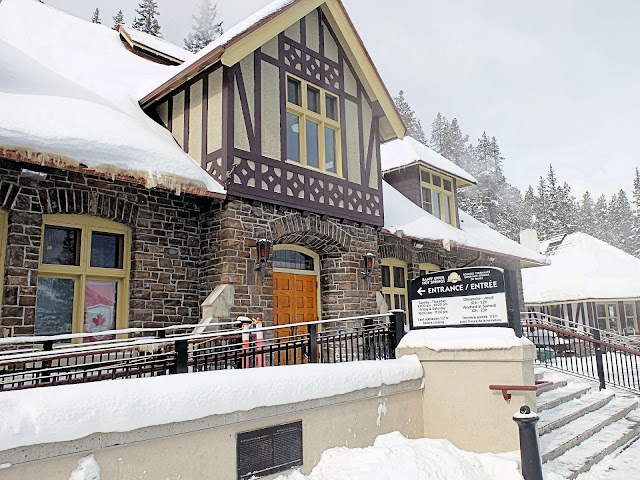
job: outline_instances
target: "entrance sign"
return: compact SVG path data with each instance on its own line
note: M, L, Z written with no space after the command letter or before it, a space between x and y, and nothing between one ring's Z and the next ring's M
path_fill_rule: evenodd
M495 267L476 267L442 271L428 274L412 280L410 289L412 317L411 328L446 327L453 326L504 325L508 324L508 319L504 275L503 270Z

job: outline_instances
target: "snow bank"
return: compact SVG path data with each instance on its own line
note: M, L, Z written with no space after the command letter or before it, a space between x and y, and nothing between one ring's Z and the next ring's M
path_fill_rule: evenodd
M109 175L126 175L145 182L148 187L159 185L176 190L187 186L224 194L224 189L181 149L169 132L146 115L137 103L138 95L166 74L167 67L145 60L131 53L123 46L118 33L109 28L73 17L33 0L5 0L0 3L0 135L0 149L13 150L38 161L50 161L60 166L81 166Z
M376 388L422 377L422 368L416 356L406 356L396 360L355 362L340 364L314 364L238 370L229 370L148 378L99 382L90 384L49 387L41 389L5 392L0 395L0 451L22 446L79 439L97 432L124 432L150 426L198 419L212 415L251 410L260 407L281 405L334 396L368 388Z
M508 349L520 346L533 345L527 338L517 338L512 328L490 327L474 328L470 326L460 328L445 328L418 330L413 330L403 337L398 348L426 348L436 351L465 350L475 350Z
M454 244L472 248L500 255L505 255L529 261L541 265L548 264L547 258L507 238L459 209L460 230L430 214L412 202L383 180L384 214L385 229L392 234L409 237L418 240L442 242L445 249L449 249Z
M478 454L459 450L447 440L433 439L408 440L397 432L385 435L379 436L372 447L353 449L343 447L331 449L324 452L318 464L309 476L296 472L286 476L280 476L275 480L394 480L522 480L517 463L492 454Z
M89 455L89 456L81 458L78 462L78 466L71 474L69 480L100 480L100 469L93 455Z
M543 268L528 269L522 273L525 302L531 304L541 303L623 298L640 298L640 259L633 256L585 233L576 233L566 236L553 255L551 265Z
M472 184L478 184L477 180L470 174L457 165L410 136L405 136L403 140L394 140L381 145L381 163L383 171L407 166L417 162L422 162L428 166L435 168Z

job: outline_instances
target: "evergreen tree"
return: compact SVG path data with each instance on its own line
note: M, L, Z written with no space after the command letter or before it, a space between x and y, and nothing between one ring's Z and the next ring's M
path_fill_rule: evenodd
M119 26L124 24L124 16L122 10L119 10L118 12L113 18L114 23L113 28L114 30L118 30Z
M439 111L431 126L431 136L429 145L433 150L442 155L445 156L447 148L447 138L449 127L447 119ZM404 94L401 90L400 95ZM395 101L398 105L398 100Z
M596 230L595 204L589 191L586 191L582 198L582 200L579 211L578 227L579 231L593 236Z
M154 0L142 0L137 9L135 10L137 15L134 19L132 27L140 31L158 37L162 39L161 28L156 17L160 15L157 2Z
M524 195L521 210L521 225L523 229L534 228L534 224L536 219L534 211L535 202L536 202L535 194L533 189L530 185Z
M394 97L394 101L407 128L407 134L413 137L413 138L426 145L427 141L420 121L413 110L404 98L404 92L400 89L398 96Z
M544 178L540 176L537 188L537 193L534 204L534 212L535 218L534 227L537 231L540 239L542 240L550 238L552 235L549 228L550 223L549 216L549 205L547 184Z
M640 259L640 172L638 168L636 168L634 177L632 198L634 210L633 227L633 234L632 241L633 249L632 253Z
M605 196L601 195L597 200L595 204L594 210L595 220L595 225L594 236L605 242L610 243L610 238L608 230L608 204Z
M101 24L100 13L99 8L96 8L92 15L91 22L97 24Z
M633 253L635 249L633 243L633 214L631 209L631 205L625 191L621 189L617 194L613 196L609 206L608 223L608 228L610 240L610 244L628 253Z
M199 16L193 16L195 23L193 26L193 32L188 35L184 42L186 49L193 53L196 53L211 43L223 33L222 22L216 22L217 14L217 4L212 4L210 0L203 0L200 9Z

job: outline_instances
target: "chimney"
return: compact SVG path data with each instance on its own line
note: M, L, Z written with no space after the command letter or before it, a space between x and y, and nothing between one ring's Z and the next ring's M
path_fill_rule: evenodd
M520 244L538 253L539 253L540 249L540 244L537 233L536 229L527 229L520 232Z

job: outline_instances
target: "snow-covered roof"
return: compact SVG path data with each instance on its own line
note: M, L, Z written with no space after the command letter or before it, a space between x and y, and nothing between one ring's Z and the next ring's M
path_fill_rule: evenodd
M531 304L603 299L640 298L640 259L633 256L585 233L574 233L566 236L551 258L551 266L522 272L525 302Z
M389 233L422 241L435 242L441 243L446 250L456 245L497 255L513 257L522 260L524 266L549 264L547 258L509 239L461 210L459 210L460 230L450 225L430 214L412 202L387 183L383 181L384 210L385 222L384 229Z
M193 57L193 53L161 38L137 30L130 26L122 24L119 28L120 33L131 46L140 46L164 56L178 61L175 63L181 63L186 61Z
M387 171L408 166L418 162L455 177L461 180L457 186L465 186L478 183L476 179L470 174L457 165L417 140L410 136L405 136L403 140L394 140L381 145L381 162L383 171Z
M139 96L166 75L167 67L151 62L129 52L122 43L118 33L107 27L78 19L33 0L3 0L0 4L0 151L16 153L12 158L139 181L149 187L160 186L174 190L222 196L225 190L181 149L169 132L146 115L137 103Z

